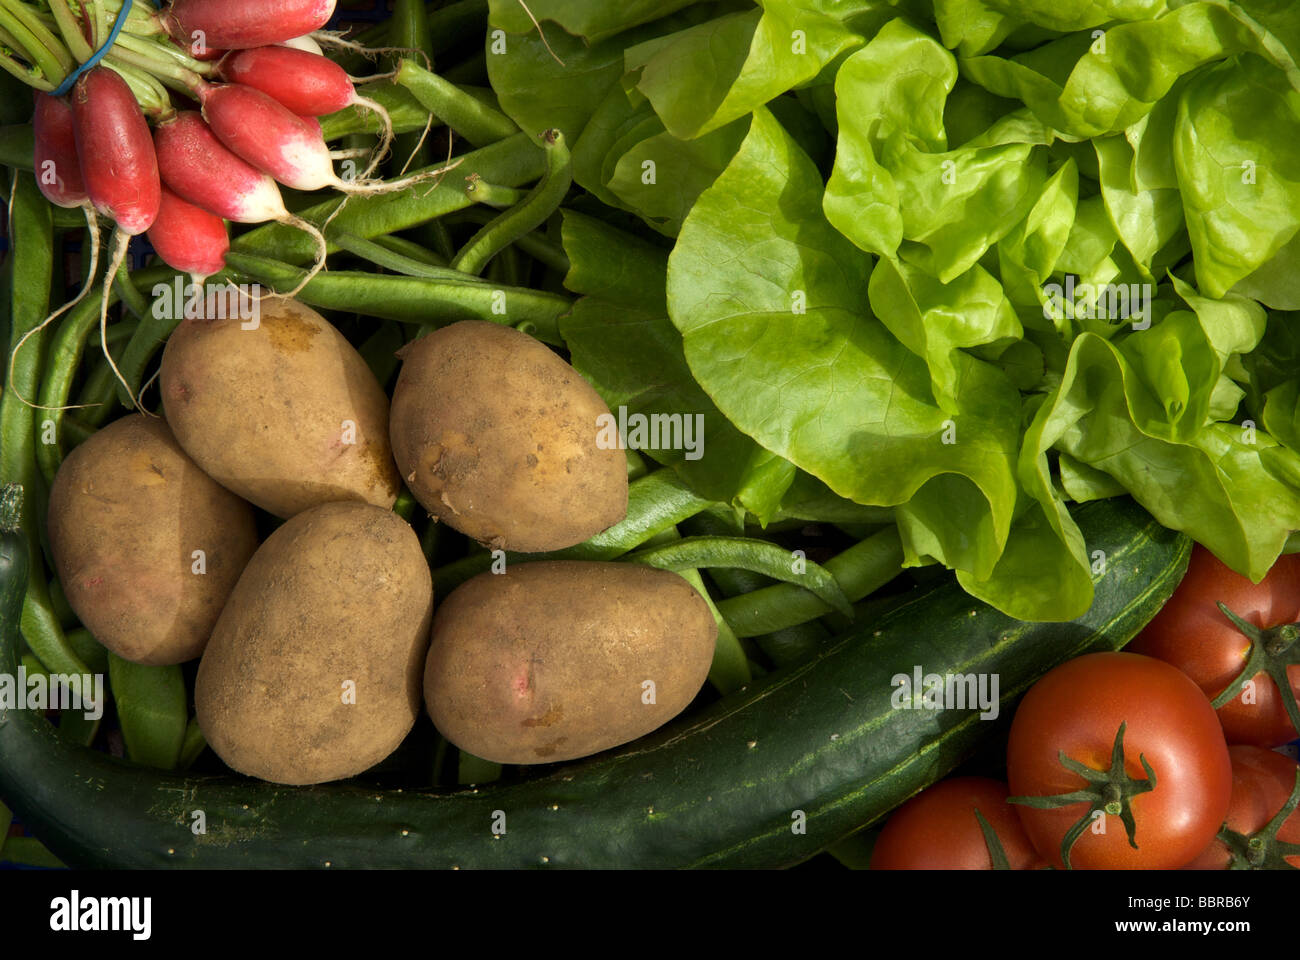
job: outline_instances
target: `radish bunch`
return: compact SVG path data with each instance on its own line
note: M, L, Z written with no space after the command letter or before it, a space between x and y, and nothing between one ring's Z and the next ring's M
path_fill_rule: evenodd
M113 261L104 280L106 295L131 237L147 232L157 254L172 268L191 274L197 284L222 269L229 244L226 223L286 222L313 234L318 251L316 264L291 297L323 267L327 247L319 229L286 211L277 183L306 192L328 186L348 194L391 191L437 174L438 170L389 184L368 179L391 143L391 125L383 108L359 95L348 73L320 53L309 35L324 26L334 12L334 0L172 0L164 11L133 10L123 14L124 27L99 63L81 74L65 98L38 91L34 123L37 180L44 195L59 206L83 208L92 227L92 278L97 264L96 212L115 221ZM374 110L382 119L386 134L369 167L358 181L340 180L316 118L352 105ZM64 0L56 13L70 55L86 64L104 43L84 6L81 20ZM182 94L199 109L176 109L167 88Z

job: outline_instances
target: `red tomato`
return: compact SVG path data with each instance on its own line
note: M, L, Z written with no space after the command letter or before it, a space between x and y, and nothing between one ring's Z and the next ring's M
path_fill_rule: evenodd
M1241 671L1251 642L1215 605L1221 602L1243 619L1264 629L1300 621L1300 554L1282 555L1259 585L1229 569L1204 547L1196 544L1186 576L1163 608L1127 650L1151 656L1173 664L1193 679L1211 700L1218 696ZM1298 735L1288 717L1276 683L1265 673L1255 675L1253 688L1228 702L1218 712L1228 742L1272 747L1286 743ZM1300 665L1287 667L1292 689L1300 698ZM1243 702L1243 695L1254 703Z
M1296 773L1300 766L1288 757L1271 750L1254 746L1241 745L1229 747L1233 776L1231 801L1224 825L1230 830L1248 837L1261 830L1284 805L1295 786ZM1228 869L1232 859L1229 849L1217 838L1185 869ZM1300 843L1300 809L1288 816L1277 835L1277 839L1285 843ZM1300 869L1300 854L1284 858L1288 864Z
M1192 861L1213 839L1227 812L1232 786L1231 766L1221 727L1207 698L1185 674L1160 660L1128 653L1098 653L1075 658L1049 672L1028 691L1014 715L1008 743L1008 777L1012 795L1040 797L1071 793L1089 786L1082 776L1061 765L1058 752L1092 769L1108 772L1117 731L1125 724L1123 773L1134 780L1148 780L1139 757L1144 757L1156 776L1153 790L1136 794L1128 802L1135 821L1134 850L1117 809L1092 822L1071 848L1071 867L1088 869L1173 869ZM1063 866L1059 845L1072 826L1090 812L1088 803L1078 802L1052 810L1015 805L1031 841L1042 855L1058 867Z
M1011 869L1025 869L1045 865L1030 843L1013 808L1005 802L1009 791L1004 783L982 777L956 777L934 784L899 807L891 816L878 838L872 852L870 868L885 870L938 869L991 870L993 866L985 838L975 814L977 809L998 836Z

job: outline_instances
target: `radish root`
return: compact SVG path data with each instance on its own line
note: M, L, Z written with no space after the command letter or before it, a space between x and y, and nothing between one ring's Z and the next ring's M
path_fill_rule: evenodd
M380 142L368 166L362 175L363 180L370 178L377 168L389 154L394 138L394 132L391 117L386 109L378 102L357 94L353 104L371 111L378 117L383 127L383 131Z
M28 339L46 328L58 318L73 308L84 299L93 287L98 268L100 248L99 222L94 206L88 202L81 206L87 220L90 238L90 260L86 279L80 291L75 298L52 313L38 325L25 333L15 346L10 361L7 380L19 401L29 408L34 409L59 411L78 408L85 405L61 406L48 406L36 404L23 397L16 387L12 387L14 370L17 356Z
M417 48L403 47L370 47L345 39L342 32L321 30L311 34L312 38L323 47L327 46L358 54L372 60L385 53L397 53L417 55L424 61L426 68L431 69L431 59L426 52Z
M114 228L114 245L112 258L104 279L100 315L101 348L108 363L118 381L125 388L134 408L141 410L137 396L113 359L107 340L107 315L111 289L119 268L125 259L131 238L119 228Z
M347 194L376 195L399 191L434 178L440 179L463 163L463 156L436 170L428 171L393 181L376 181L367 183L341 182L335 188Z

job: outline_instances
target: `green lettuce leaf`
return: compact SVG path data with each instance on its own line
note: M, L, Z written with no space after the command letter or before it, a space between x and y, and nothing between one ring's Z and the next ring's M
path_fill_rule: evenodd
M768 111L759 109L739 153L688 215L668 265L669 315L683 335L687 361L697 381L732 423L770 450L824 481L837 494L863 504L894 505L909 563L933 558L982 578L989 576L1007 538L1016 498L1012 465L1018 434L1020 403L1015 389L1001 370L958 350L953 353L959 414L949 415L934 402L926 363L901 344L868 310L869 258L840 236L821 214L822 181L813 165Z

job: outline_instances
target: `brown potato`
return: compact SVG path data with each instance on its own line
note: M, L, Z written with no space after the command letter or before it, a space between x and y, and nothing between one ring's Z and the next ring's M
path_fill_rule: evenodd
M199 727L215 752L235 771L286 785L319 783L357 775L387 757L410 731L420 707L420 679L432 614L432 578L415 532L393 512L357 502L331 502L300 512L277 529L255 554L232 593L201 662L194 692Z
M180 444L209 475L244 498L284 519L318 503L356 499L390 509L400 487L388 440L388 399L362 357L332 325L311 309L294 301L270 298L261 302L257 328L241 329L241 319L185 319L170 336L161 364L161 387L165 412Z
M686 580L674 573L632 564L554 561L514 564L503 574L481 573L454 590L437 610L424 680L425 703L433 722L449 741L475 755L498 763L526 764L574 759L625 743L652 731L686 708L707 680L718 631L708 605Z
M139 414L121 418L93 434L63 461L50 491L48 518L50 544L57 571L69 603L87 629L107 648L127 660L150 665L178 664L201 655L226 600L258 543L251 506L205 475L181 449L165 422Z
M628 507L627 460L623 450L598 448L599 418L610 414L599 394L570 366L540 342L511 328L480 321L464 321L439 329L402 349L403 364L392 400L390 435L398 467L414 497L433 515L459 531L493 548L527 552L550 551L578 544L625 518Z

